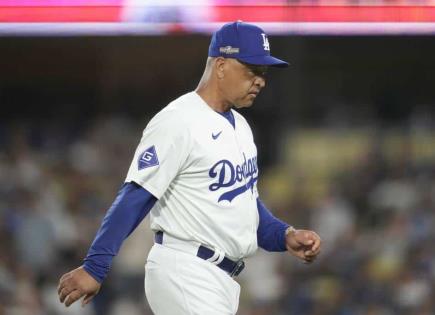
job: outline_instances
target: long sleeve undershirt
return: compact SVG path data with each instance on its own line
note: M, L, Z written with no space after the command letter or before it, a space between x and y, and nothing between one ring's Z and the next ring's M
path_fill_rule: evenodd
M134 182L123 184L116 198L112 205L107 212L84 261L83 267L89 273L100 283L104 280L108 273L112 262L113 257L117 255L123 242L135 229L149 212L157 200L152 194Z
M123 185L117 195L115 200L107 212L84 261L83 268L100 283L104 280L108 273L114 256L118 254L120 248L123 242L135 229L149 212L158 199L138 184L131 182ZM268 251L286 251L285 240L285 232L289 225L274 217L258 198L257 203L259 215L259 224L257 232L258 244L260 247Z
M289 226L288 224L284 222L273 216L271 212L270 212L259 198L257 198L257 206L259 214L259 225L257 231L257 238L258 246L268 251L277 252L281 252L286 251L286 231Z

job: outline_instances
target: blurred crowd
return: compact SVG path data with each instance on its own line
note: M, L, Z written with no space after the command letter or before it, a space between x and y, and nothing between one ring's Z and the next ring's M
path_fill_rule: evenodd
M313 265L305 265L289 255L261 251L247 260L247 267L239 279L243 286L239 315L435 315L435 250L435 160L414 160L410 147L405 146L400 155L388 159L380 146L372 145L351 163L347 163L320 180L327 183L321 193L312 182L307 182L303 175L295 176L291 166L286 166L285 157L276 165L263 169L264 181L260 175L260 192L273 212L298 228L313 228L323 239L323 252ZM144 125L125 118L104 117L77 125L48 123L40 124L23 123L0 127L0 315L29 315L86 314L92 315L151 314L144 297L143 278L146 253L152 244L152 234L145 221L125 244L99 294L91 305L82 309L78 303L67 309L57 300L57 280L65 272L80 265L105 212L123 181ZM283 176L292 180L295 185L284 198L272 198L280 188L278 183Z
M397 136L379 134L365 142L358 138L358 133L352 134L352 130L341 130L332 132L338 138L348 137L365 149L351 159L343 159L337 166L335 160L347 152L338 146L344 141L329 142L323 148L325 155L315 162L326 164L320 167L313 165L311 154L321 155L321 150L316 150L305 143L308 148L300 158L309 161L302 173L294 168L305 167L294 158L290 166L280 166L267 177L260 188L278 216L300 228L308 227L318 232L323 240L323 249L318 261L311 265L305 265L286 255L270 255L263 252L252 258L254 268L248 268L245 281L249 284L246 288L252 294L249 301L260 304L255 310L249 309L241 314L314 315L435 315L435 249L435 162L432 149L435 143L433 135L428 136L428 129L415 137L404 134ZM330 131L324 129L317 131L317 138ZM327 175L321 168L336 169ZM295 148L288 148L297 150L297 141L289 141ZM318 173L313 178L309 178L311 173ZM327 142L328 137L323 137L321 141ZM388 138L394 142L393 147L389 143ZM292 186L282 182L293 182ZM310 137L302 137L308 142ZM320 145L318 139L313 143Z

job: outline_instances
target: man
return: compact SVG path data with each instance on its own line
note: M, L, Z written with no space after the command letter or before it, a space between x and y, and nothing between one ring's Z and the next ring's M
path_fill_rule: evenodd
M267 35L256 26L240 22L225 25L213 35L209 49L209 56L203 76L196 90L186 94L173 101L155 116L146 127L123 186L107 214L82 266L62 276L58 289L60 301L67 306L84 296L83 305L87 304L97 293L121 244L150 211L151 227L155 234L155 244L149 254L146 265L145 290L148 301L155 315L204 314L236 314L240 288L234 279L244 268L243 258L255 253L258 246L270 251L288 251L305 262L312 262L320 251L320 238L314 231L296 230L273 216L258 197L257 186L258 173L257 152L249 125L243 117L231 108L250 107L265 84L265 74L269 66L286 67L287 63L271 56Z

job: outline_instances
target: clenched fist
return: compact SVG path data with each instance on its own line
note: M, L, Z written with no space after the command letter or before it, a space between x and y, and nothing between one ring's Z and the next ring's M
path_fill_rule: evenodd
M312 231L306 230L296 230L292 228L289 228L286 234L286 244L287 250L295 256L301 259L306 263L311 263L317 256L320 252L321 240L318 234Z

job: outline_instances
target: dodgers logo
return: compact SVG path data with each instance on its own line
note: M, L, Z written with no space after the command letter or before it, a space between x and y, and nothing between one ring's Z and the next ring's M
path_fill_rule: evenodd
M244 158L244 162L240 165L235 166L228 160L224 159L219 161L213 165L209 172L209 176L212 178L216 178L217 181L208 186L210 191L217 191L223 188L233 188L221 194L218 200L218 202L225 200L231 202L234 198L250 189L252 193L254 186L258 178L257 156L246 160L245 154L243 154Z
M155 146L153 145L140 154L138 160L138 170L142 170L142 169L154 166L159 165L159 163L157 155L155 148Z
M269 51L270 51L270 47L268 39L265 33L261 33L263 41L263 44L264 50Z

